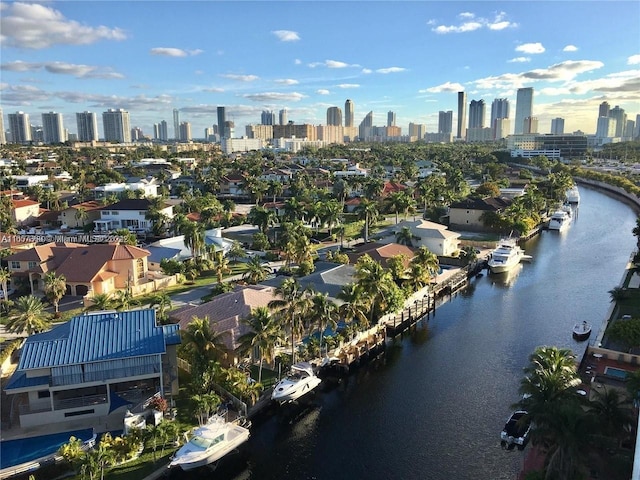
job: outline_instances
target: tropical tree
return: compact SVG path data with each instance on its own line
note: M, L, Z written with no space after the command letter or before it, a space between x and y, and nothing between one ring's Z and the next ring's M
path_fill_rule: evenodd
M0 287L3 293L2 300L7 302L8 298L8 283L11 278L11 273L8 268L0 268Z
M402 291L394 281L390 272L386 270L377 262L368 255L365 254L359 258L355 266L356 272L355 277L365 296L369 297L371 304L371 308L369 314L369 321L373 324L384 314L396 311L402 307L405 297Z
M622 395L618 389L612 388L607 388L605 384L602 390L594 390L594 396L589 405L589 411L593 416L598 425L597 430L606 436L616 438L620 438L625 431L625 427L629 426L633 420L633 412L631 408L631 402L627 397Z
M337 306L333 301L329 299L328 294L317 292L311 296L307 320L311 325L315 325L319 334L320 346L320 352L322 352L322 347L325 330L329 327L335 330L337 326L338 314Z
M421 246L416 252L414 257L410 262L419 264L427 271L431 278L435 277L439 273L440 267L438 257L425 246Z
M58 275L53 271L49 271L44 278L44 291L47 298L54 306L56 315L59 311L59 303L65 294L66 292L66 279L64 275Z
M192 370L192 378L197 379L201 379L202 375L207 369L209 362L215 361L219 361L225 358L227 354L227 350L221 336L211 329L209 318L193 316L191 320L184 330L181 330L183 351L185 352L191 364Z
M92 298L91 296L91 301L92 301L91 305L86 308L87 311L98 310L108 310L114 307L114 301L110 295L105 293L95 294Z
M295 363L295 355L296 339L300 337L304 334L305 324L305 318L309 309L309 291L301 288L299 282L294 277L288 277L282 283L274 292L274 299L269 302L268 307L277 311L277 318L284 324L288 326L291 341L292 353L292 363Z
M190 249L192 257L194 259L201 255L205 247L205 226L201 223L190 222L183 227L184 243Z
M116 309L124 311L131 309L131 307L138 305L139 303L134 297L131 289L128 285L126 288L118 290L113 298L113 304Z
M239 343L239 352L244 353L257 349L259 353L260 363L259 367L258 382L261 382L263 363L265 360L269 363L273 362L275 347L280 343L284 341L281 328L277 321L272 317L269 308L265 307L256 307L247 318L243 319L243 323L251 330L237 339Z
M218 284L222 284L224 275L231 273L231 269L229 265L229 260L224 254L223 250L219 250L214 253L214 270L216 274L217 278Z
M17 299L14 306L14 310L10 314L6 327L7 331L13 333L30 335L48 330L51 325L49 314L45 310L45 306L39 298L32 296L24 296Z
M341 291L336 297L344 302L338 308L338 312L346 322L357 324L360 328L365 328L369 326L369 319L367 315L371 308L371 303L369 298L364 295L361 287L356 283L351 283L344 286Z
M250 284L256 284L266 279L269 274L271 273L268 265L262 263L260 256L254 256L246 264L247 268L242 278Z
M413 245L413 240L419 240L420 238L414 235L409 227L402 227L402 229L396 233L396 243L407 246L412 247Z
M250 224L258 227L262 233L268 236L268 231L269 227L275 223L275 213L273 210L269 209L259 206L254 206L250 211L247 217L247 220Z
M377 219L378 213L377 203L367 198L362 198L359 204L356 208L356 213L360 219L364 220L364 240L367 244L369 240L369 234L370 228Z
M246 252L241 243L237 241L234 241L228 253L228 256L233 260L231 261L235 262L240 258L245 258L246 256Z
M165 323L168 319L168 312L172 304L170 296L165 292L160 292L152 297L150 303L150 307L156 309L156 316L160 323Z

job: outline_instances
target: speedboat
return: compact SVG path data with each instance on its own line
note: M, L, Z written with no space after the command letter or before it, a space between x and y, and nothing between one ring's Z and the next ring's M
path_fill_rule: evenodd
M206 424L195 429L189 438L187 443L177 451L170 462L169 467L178 467L186 471L209 465L225 456L249 439L250 431L237 422L227 422L223 415L215 415L210 417Z
M590 336L592 328L590 323L584 321L575 324L573 328L573 336L576 340L581 341L586 340Z
M509 446L516 445L519 450L523 450L529 438L531 427L531 422L528 417L528 412L523 410L519 410L512 413L508 419L500 436L502 444Z
M565 209L561 210L558 210L553 213L549 221L548 228L550 230L564 231L568 227L571 222L571 214Z
M516 239L507 238L509 239L502 239L498 244L497 248L491 252L488 262L488 267L492 273L504 273L514 268L523 259L525 252L521 247L517 245Z
M292 366L288 375L277 383L272 393L271 399L281 403L293 401L313 390L321 383L321 379L316 376L310 363L306 362L298 362Z
M575 184L574 186L567 190L565 194L567 202L571 203L572 204L578 204L580 201L580 194L577 186Z

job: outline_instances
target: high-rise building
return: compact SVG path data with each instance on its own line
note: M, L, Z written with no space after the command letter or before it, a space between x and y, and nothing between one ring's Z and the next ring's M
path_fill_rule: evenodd
M628 119L625 126L624 134L623 136L626 141L630 141L634 138L635 126L635 122L634 120L630 120Z
M494 140L500 140L506 138L510 133L511 129L510 125L511 123L509 118L496 118L494 122L493 129L493 136Z
M598 117L597 124L596 138L602 139L615 137L616 127L616 119L611 117L606 116Z
M280 125L284 125L288 124L288 114L286 109L281 109L279 112L279 123Z
M552 119L551 124L551 132L549 133L556 135L563 135L564 133L564 119L559 117Z
M533 134L538 133L538 119L535 117L526 117L523 122L523 133L526 134Z
M373 111L370 111L363 119L359 126L359 137L362 141L371 136L371 131L373 127Z
M637 114L636 116L635 125L634 138L638 139L639 137L640 139L640 114ZM1 112L0 110L0 114L1 116Z
M32 141L31 127L28 114L21 111L12 114L8 114L9 127L12 143L21 144L28 143Z
M600 104L599 108L599 112L598 116L601 117L608 117L609 115L610 110L610 106L608 102L605 101Z
M524 122L527 117L533 117L533 88L529 87L527 88L521 88L517 90L515 123L514 132L516 134L522 134L524 131Z
M354 103L351 99L347 99L345 103L345 127L354 127Z
M275 115L272 111L268 111L266 110L261 112L261 124L264 125L274 125L275 123Z
M90 142L99 140L97 121L97 115L93 112L86 111L77 113L76 114L77 131L78 137L78 141L83 142Z
M180 125L180 141L185 142L189 142L192 140L191 129L191 124L188 122L181 122Z
M63 124L63 118L61 113L54 112L42 113L43 131L43 141L47 144L56 144L65 142L66 140L65 132Z
M484 128L485 125L486 107L484 100L473 100L470 102L469 113L469 128Z
M448 134L452 134L452 127L453 111L440 111L439 114L438 129L438 133Z
M110 109L103 113L103 120L104 138L107 142L130 143L131 141L130 121L129 112L123 109Z
M154 138L157 140L165 142L168 141L168 125L166 121L162 120L161 122L155 125L154 126Z
M173 116L174 136L174 140L178 141L179 139L180 141L180 125L179 110L177 109L173 109Z
M0 145L2 145L6 144L6 137L4 127L3 111L0 107Z
M627 115L624 109L616 105L613 109L610 109L609 113L609 117L616 119L616 124L615 137L623 138L624 134L624 130L626 125Z
M466 100L466 92L458 92L458 106L457 129L457 139L464 139L466 136L466 107L467 109Z
M497 98L492 102L491 111L491 125L494 129L495 120L499 118L509 118L510 110L510 104L508 99L504 98Z
M340 107L335 106L327 108L327 119L326 124L329 126L342 126L342 111Z
M217 117L219 134L221 138L229 138L225 129L226 117L226 110L224 106L218 106L217 109Z
M389 111L387 115L387 127L397 126L396 125L396 113L391 111Z
M409 123L409 136L412 137L417 137L417 140L423 140L426 133L426 125L422 124L419 124Z
M131 130L131 138L133 142L143 140L144 136L144 134L141 128L139 127L133 127Z

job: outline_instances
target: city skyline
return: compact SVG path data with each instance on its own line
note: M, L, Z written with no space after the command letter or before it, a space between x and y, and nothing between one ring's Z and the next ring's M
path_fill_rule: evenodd
M45 112L60 112L68 132L76 133L76 113L88 111L99 115L110 109L128 110L132 127L141 128L146 135L153 136L153 125L164 121L176 125L173 110L178 110L180 122L190 122L193 138L202 138L204 129L218 124L218 107L224 107L227 121L235 123L235 136L243 136L245 124L260 124L261 112L287 110L288 119L296 123L325 124L328 107L344 107L346 99L353 99L355 126L372 110L374 126L386 126L388 111L396 112L396 123L406 135L409 123L425 124L429 132L437 132L439 111L453 111L457 123L457 92L465 92L467 110L472 99L489 105L499 97L511 101L511 133L515 127L516 89L534 88L533 115L538 119L540 132L550 132L552 118L565 117L565 132L596 133L599 106L603 102L623 108L633 119L640 109L639 5L635 2L366 2L334 2L310 16L305 2L188 2L172 3L126 2L102 2L1 3L2 50L0 104L5 114L24 110L35 125ZM365 32L385 30L385 47L349 49L344 46L366 41ZM592 33L604 18L617 28L607 30L607 42ZM158 28L158 23L170 13L173 28ZM335 33L335 18L354 18ZM99 123L100 137L104 137L104 126Z

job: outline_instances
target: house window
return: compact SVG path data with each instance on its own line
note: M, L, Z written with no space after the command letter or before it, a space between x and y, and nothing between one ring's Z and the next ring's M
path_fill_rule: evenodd
M31 269L36 268L37 266L37 262L33 261L29 261L28 264L28 268Z
M144 211L139 211L139 215L141 216L145 216L146 214L146 212Z
M20 269L20 262L18 261L11 261L11 269L16 269L14 270Z
M136 266L137 278L140 279L144 278L144 260L143 258L140 258L136 259Z
M111 211L111 216L117 216L119 215L119 211Z
M45 390L43 391L39 391L37 392L38 398L39 399L49 398L50 396L50 392L49 390Z

